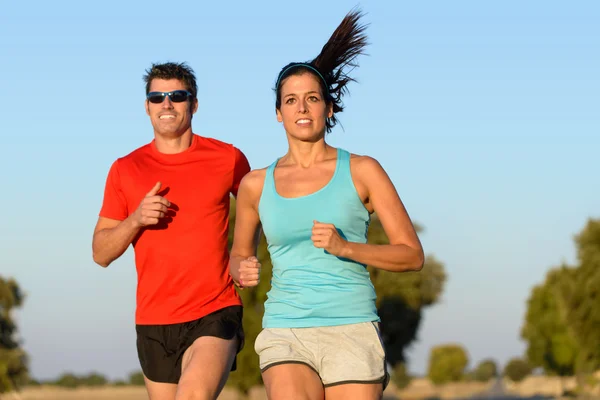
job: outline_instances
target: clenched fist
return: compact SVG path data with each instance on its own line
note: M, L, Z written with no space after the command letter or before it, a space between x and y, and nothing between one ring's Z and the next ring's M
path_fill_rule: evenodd
M322 248L334 256L340 256L347 242L346 240L342 238L333 224L323 223L317 221L313 221L312 235L311 238L315 247Z
M134 213L134 221L141 227L149 226L158 224L161 219L167 216L168 208L172 205L167 199L161 196L157 195L161 187L161 182L157 182L153 188L147 193Z
M241 288L248 287L253 287L257 286L260 280L260 275L261 265L256 257L249 257L238 262L232 261L230 264L230 273L233 279Z

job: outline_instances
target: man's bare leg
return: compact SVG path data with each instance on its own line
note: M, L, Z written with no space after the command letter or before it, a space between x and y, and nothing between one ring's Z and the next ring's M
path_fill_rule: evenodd
M236 353L238 345L238 337L230 340L207 336L197 338L192 345L188 348L184 354L182 362L182 374L177 388L175 400L216 400L223 388L228 378Z
M148 392L149 400L175 400L175 397L177 389L177 385L175 384L155 382L150 380L144 376L144 379L147 392Z

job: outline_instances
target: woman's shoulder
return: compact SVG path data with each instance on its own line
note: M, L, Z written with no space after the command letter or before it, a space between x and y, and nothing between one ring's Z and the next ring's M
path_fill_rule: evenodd
M350 153L350 162L352 170L358 173L362 172L367 173L373 172L378 170L382 170L380 163L373 157L367 155L363 155L352 153Z
M239 192L244 194L241 196L248 196L248 199L252 199L257 200L261 196L266 174L268 168L264 167L266 168L261 168L252 170L245 175L241 180L240 185Z
M249 187L253 187L258 185L262 186L263 183L266 176L267 167L264 168L254 169L247 173L242 179L240 184Z

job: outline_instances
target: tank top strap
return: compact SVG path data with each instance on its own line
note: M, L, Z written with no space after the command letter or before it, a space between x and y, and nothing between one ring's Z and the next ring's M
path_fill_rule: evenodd
M337 159L338 165L337 170L336 177L341 183L346 184L349 182L352 182L350 164L350 153L342 148L338 148L337 152L338 154L338 161Z
M341 163L340 167L341 166L343 166L345 164L349 169L350 154L347 150L340 148L338 148L338 158Z
M279 158L278 157L275 161L268 166L266 171L265 178L263 185L263 193L267 190L271 195L274 194L275 189L274 180L274 171L277 164L279 160Z

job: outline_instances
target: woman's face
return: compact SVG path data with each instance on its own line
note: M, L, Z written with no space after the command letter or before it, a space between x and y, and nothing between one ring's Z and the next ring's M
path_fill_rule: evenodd
M305 72L299 75L292 75L284 79L281 85L280 95L281 97L281 105L277 112L277 120L283 123L285 129L288 135L298 140L305 141L314 141L318 140L324 136L326 127L326 119L331 117L333 113L332 105L327 105L319 83L319 78L309 72Z

